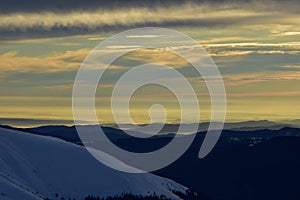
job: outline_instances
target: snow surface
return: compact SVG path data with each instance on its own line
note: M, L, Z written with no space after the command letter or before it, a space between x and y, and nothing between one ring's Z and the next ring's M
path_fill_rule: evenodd
M100 163L86 151L86 148L54 138L34 135L22 132L0 128L0 199L21 200L40 199L47 198L52 199L69 198L82 199L89 195L99 196L118 195L122 193L128 193L146 195L156 193L158 196L162 194L170 198L176 199L180 199L170 191L170 189L182 192L186 191L185 187L171 180L154 175L149 173L145 174L132 174L116 171ZM111 159L111 164L123 164L119 161L99 152L99 155L106 156L105 159Z

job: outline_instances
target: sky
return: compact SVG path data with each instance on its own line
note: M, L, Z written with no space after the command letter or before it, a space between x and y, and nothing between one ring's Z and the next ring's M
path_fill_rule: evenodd
M27 1L15 0L3 2L0 8L0 110L0 122L19 125L41 123L72 124L72 92L74 80L81 63L94 47L112 35L132 28L147 27L164 27L184 33L195 40L206 49L220 70L225 86L227 97L227 112L226 121L265 120L287 120L300 118L300 28L299 1L197 1L125 1L120 0L108 1L83 0L69 1L50 0L42 1L31 0ZM201 111L201 121L210 120L210 99L206 86L199 76L185 60L166 51L159 51L148 49L141 49L122 56L107 71L106 78L97 90L96 101L97 115L101 123L113 123L110 105L110 96L116 80L129 69L137 65L152 62L168 65L183 74L190 82L197 94ZM149 123L148 109L154 104L161 103L168 110L168 123L177 123L180 117L180 108L175 96L165 88L156 85L140 88L132 98L130 111L135 123Z

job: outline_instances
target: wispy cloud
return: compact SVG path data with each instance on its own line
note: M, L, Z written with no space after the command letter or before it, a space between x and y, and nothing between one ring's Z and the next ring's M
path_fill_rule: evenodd
M238 86L255 83L267 82L282 81L300 81L300 72L286 71L288 72L266 72L256 73L244 74L230 75L226 75L222 77L227 85Z
M300 65L286 65L282 66L282 68L293 70L300 70Z
M130 35L125 37L129 38L155 38L164 36L166 35Z
M254 92L236 93L228 93L227 96L230 97L279 97L296 96L300 96L300 91L284 91L280 92Z
M107 39L103 37L89 37L88 40L93 41L101 41Z
M60 46L67 46L65 47L74 46L79 46L82 44L78 43L66 42L62 42L64 43L58 43L55 45Z
M64 72L77 71L86 57L93 50L85 48L81 49L72 51L66 51L43 56L29 56L21 55L16 51L10 51L0 54L1 65L0 72L0 78L10 73L44 73L42 74ZM125 51L121 48L117 47L115 48L99 51L94 51L103 56L108 53L112 53L116 52ZM122 65L122 63L118 64L114 64L109 65L109 70L123 69L127 66ZM95 63L93 67L95 68L105 66L103 65L98 65ZM123 48L129 48L128 46Z
M209 44L205 44L205 46L212 56L236 56L252 54L288 54L295 55L300 54L300 46L299 42L279 42L269 43L249 42L247 43L243 42L237 43L239 42L235 43L227 43Z
M278 82L283 81L294 81L299 82L300 80L300 72L298 71L274 71L270 72L261 72L251 73L231 74L223 75L222 78L226 86L231 87L239 87L253 84L269 82L270 83L278 84ZM192 82L199 83L204 83L204 80L197 77L198 78L190 78L188 79ZM213 76L211 80L208 80L212 83L216 82L216 83L220 81L219 79L214 79Z
M148 26L154 25L171 26L176 26L189 25L193 26L197 25L203 27L226 26L235 26L233 25L246 26L268 25L275 22L279 24L297 25L299 20L299 16L296 11L300 6L289 2L282 8L281 3L274 1L268 1L268 3L261 3L253 1L253 2L237 2L213 4L207 3L185 3L180 5L176 4L168 6L155 5L151 7L139 6L140 7L103 8L88 10L76 10L64 12L49 11L33 12L19 12L0 15L0 32L7 33L7 32L24 33L32 31L51 32L69 31L74 34L98 30L108 30L125 27ZM298 33L290 31L285 33L293 34Z
M281 32L283 33L279 33L276 35L285 36L289 36L300 35L300 32Z
M45 73L49 73L66 71L77 70L80 66L81 63L90 51L89 49L81 49L76 51L69 51L52 55L36 57L24 56L20 55L15 51L7 52L0 55L1 64L0 75L10 72L16 72L20 73L24 72Z

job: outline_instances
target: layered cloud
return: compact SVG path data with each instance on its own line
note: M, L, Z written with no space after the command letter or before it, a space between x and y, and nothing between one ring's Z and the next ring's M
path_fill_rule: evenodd
M298 114L299 101L300 65L299 16L300 4L298 0L269 0L265 1L223 0L204 1L200 0L183 1L177 0L134 0L130 1L122 0L78 0L74 1L48 0L43 1L31 0L2 1L0 9L0 55L1 65L0 69L1 103L2 116L11 117L33 118L37 117L72 118L71 99L73 83L76 73L82 62L89 53L99 42L121 30L134 27L155 26L160 26L174 29L186 34L196 40L207 49L208 53L214 60L222 73L228 96L229 116L239 119L245 115L249 118L261 116L272 119L275 115L291 117ZM174 47L171 40L165 49L148 50L144 49L127 54L113 63L99 87L101 98L100 105L107 101L116 80L125 71L132 67L146 63L157 63L166 65L174 68L188 78L194 88L199 89L198 96L206 95L205 102L209 98L203 81L187 61L167 51L176 48L197 48L184 44ZM164 101L170 101L171 95L155 88L136 95L138 100L155 102L155 97L160 98ZM107 52L134 50L136 46L128 46L116 42L107 48ZM130 35L128 39L146 40L155 37L159 40L164 41L165 35L145 35ZM106 52L99 52L102 56ZM100 111L105 112L106 107Z
M109 7L96 7L95 9L81 10L78 9L72 10L67 9L60 13L56 9L44 10L37 12L30 10L30 12L11 12L0 15L0 32L9 37L9 33L21 34L30 33L79 34L101 30L110 30L141 26L196 26L204 27L227 26L257 26L273 24L297 25L299 21L299 16L297 12L300 6L292 1L285 2L284 8L281 6L282 2L274 1L259 2L253 1L254 2L208 3L203 3L193 2L181 4L173 4L166 6L161 3L151 6L126 6L119 8L115 6ZM297 35L299 31L288 31L282 34Z

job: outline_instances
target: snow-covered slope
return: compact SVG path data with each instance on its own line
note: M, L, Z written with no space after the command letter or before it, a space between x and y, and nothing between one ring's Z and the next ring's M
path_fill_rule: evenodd
M185 192L186 188L168 179L156 176L152 174L129 174L113 170L103 165L93 158L84 148L55 138L32 135L27 133L4 129L0 128L0 199L12 199L21 200L40 199L47 198L52 199L69 198L82 199L89 195L99 196L118 195L122 193L142 194L143 195L155 193L158 195L162 194L173 199L180 199L170 191L170 189L182 192Z

